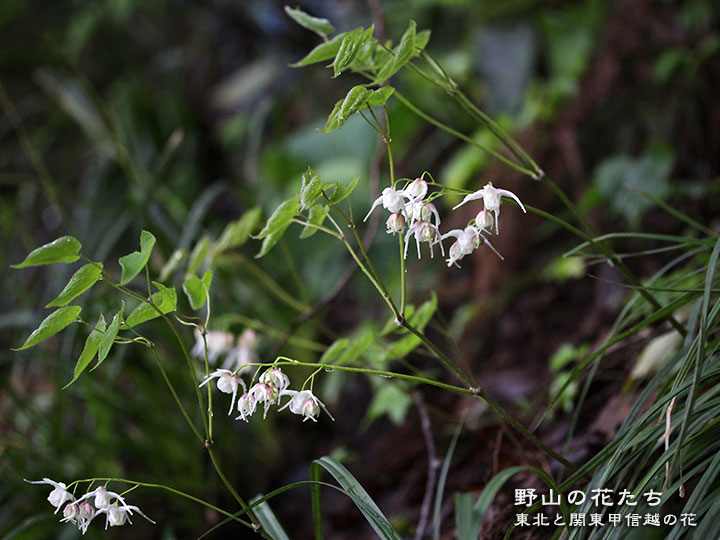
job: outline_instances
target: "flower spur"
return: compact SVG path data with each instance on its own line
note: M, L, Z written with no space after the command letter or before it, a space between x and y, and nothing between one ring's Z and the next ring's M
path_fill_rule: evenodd
M237 395L238 387L242 385L244 393L247 390L244 382L239 375L235 374L231 371L226 369L218 369L205 378L205 380L198 386L201 387L213 379L217 377L217 388L222 392L228 394L232 394L232 398L228 415L232 413Z

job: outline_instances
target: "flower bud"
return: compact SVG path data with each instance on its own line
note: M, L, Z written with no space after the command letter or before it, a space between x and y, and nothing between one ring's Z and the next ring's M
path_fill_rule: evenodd
M79 504L78 513L78 517L84 520L88 520L93 518L95 514L95 510L89 502L86 501Z
M481 210L477 215L475 219L476 225L480 230L492 231L494 220L492 214L486 210Z
M124 525L127 521L127 510L124 508L116 506L111 506L107 511L107 521L110 526L120 526Z
M405 218L399 211L390 215L386 222L387 232L389 234L394 234L402 232L404 230L406 222Z
M95 491L95 497L94 504L97 509L101 509L106 508L110 505L110 497L107 492L106 488L100 485Z
M69 521L74 521L77 516L79 512L79 506L75 503L71 503L66 505L63 511L64 520Z
M431 242L435 239L436 235L436 231L434 227L427 222L420 222L419 235L421 241Z

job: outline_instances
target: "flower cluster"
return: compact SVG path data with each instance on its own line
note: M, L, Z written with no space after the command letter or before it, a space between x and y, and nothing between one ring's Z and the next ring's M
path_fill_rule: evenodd
M288 408L293 413L303 416L303 420L316 420L322 409L334 420L332 416L321 401L308 390L295 391L288 389L290 382L286 374L280 368L269 368L260 375L257 382L248 389L238 372L234 372L224 369L219 369L207 376L200 386L204 385L213 379L217 379L217 387L222 393L231 394L231 402L228 414L232 414L239 387L242 386L243 392L237 400L237 410L240 415L235 418L247 421L261 405L263 409L263 418L266 418L268 411L272 405L280 405L282 396L289 396L290 400L278 410Z
M205 332L205 338L207 345L207 356L209 363L215 364L221 355L226 355L221 367L226 370L230 369L242 373L250 370L249 364L256 362L257 358L255 347L257 336L254 330L247 328L236 340L234 335L230 333L216 330ZM205 343L202 332L196 328L195 333L196 342L191 352L194 357L205 358Z
M365 221L380 204L391 213L386 222L388 234L403 233L406 229L404 257L406 257L410 240L414 237L417 248L418 258L421 258L421 243L427 243L433 256L433 246L438 245L444 257L445 253L442 241L452 237L456 239L449 250L448 266L459 266L457 262L485 244L502 259L502 257L489 242L487 235L493 234L493 224L495 235L499 234L499 221L500 207L503 197L513 198L525 213L526 211L521 201L510 191L496 188L490 182L479 190L466 196L453 210L473 200L483 199L484 207L464 229L454 229L442 235L439 230L440 217L434 204L427 198L428 190L428 183L421 178L417 178L402 189L397 189L393 186L384 189L381 196L374 201Z
M75 524L84 535L94 518L101 514L105 514L105 529L109 526L121 526L127 523L132 523L130 516L137 513L154 524L155 522L148 517L136 506L128 505L122 496L114 492L108 491L105 486L100 486L77 499L67 489L66 484L54 481L48 478L44 478L39 481L24 480L32 484L47 484L54 487L47 499L55 509L56 514L64 504L63 513L63 518L59 521Z

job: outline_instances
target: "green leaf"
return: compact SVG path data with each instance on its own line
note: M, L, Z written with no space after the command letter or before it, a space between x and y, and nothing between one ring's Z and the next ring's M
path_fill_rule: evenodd
M58 309L45 318L37 329L31 333L22 346L13 350L17 351L26 349L35 345L47 339L62 330L76 320L81 310L81 306L66 306Z
M393 55L385 64L378 74L374 82L376 84L380 84L401 69L411 58L417 54L415 42L416 36L416 25L414 21L410 21L408 29L403 35L399 44L393 51Z
M193 310L198 310L205 304L207 291L204 282L197 276L193 275L186 279L183 285L183 289Z
M291 67L302 67L316 63L326 61L330 59L335 58L346 35L346 33L340 33L332 39L317 46L307 55L299 61L291 65Z
M319 130L326 133L339 128L354 114L360 110L375 106L379 106L383 105L394 91L393 87L384 87L374 91L370 90L363 86L358 85L350 89L345 98L336 103L326 122L326 127Z
M431 35L431 30L424 30L417 33L415 37L415 47L419 49L425 49L430 39Z
M84 347L76 364L74 371L73 378L63 389L65 389L78 379L81 374L87 367L95 356L99 348L100 342L104 332L107 328L107 325L103 315L101 314L95 326L87 338Z
M350 65L366 43L372 36L374 29L374 25L366 30L361 27L359 27L349 32L344 36L339 49L332 64L334 72L334 77L336 77L345 69Z
M334 183L335 189L333 193L328 198L330 204L336 204L349 196L353 192L357 185L360 179L359 175L347 186L338 182Z
M269 534L272 540L289 540L288 536L266 500L252 507L253 511L264 531ZM258 496L250 500L251 504L255 502L262 497Z
M342 464L327 456L314 461L311 467L311 477L314 481L319 479L319 466L331 474L339 484L344 492L358 508L379 537L383 540L402 540L402 538L392 526L380 509L353 475L342 465ZM313 516L320 514L320 489L311 489L313 504ZM319 524L316 519L316 532Z
M294 9L286 5L284 9L288 16L292 18L295 22L307 29L312 31L325 38L336 30L327 19L314 17L298 9Z
M313 224L319 226L323 223L329 211L329 207L324 205L314 205L310 210L308 214L308 221ZM316 233L319 229L312 227L306 225L298 238L304 239L309 237Z
M79 258L78 253L81 248L80 242L72 236L63 236L50 243L44 245L35 249L27 256L23 262L10 266L13 268L23 268L31 266L45 265L60 262L74 262Z
M349 346L349 340L346 338L342 338L335 341L323 354L320 359L318 363L323 364L331 364L337 360L345 349Z
M299 197L300 205L299 210L302 211L313 206L313 205L321 195L323 182L319 177L309 166L307 170L302 176L302 183Z
M265 226L258 236L258 238L265 238L260 251L254 258L259 258L265 255L277 242L291 223L294 216L298 213L299 202L299 198L297 195L292 198L285 201L277 208L267 221Z
M51 302L45 306L47 308L64 306L91 287L97 282L101 275L103 267L102 263L88 263L77 270L57 297Z
M93 370L100 366L100 365L105 359L107 357L120 328L120 324L123 318L124 302L123 302L119 311L116 313L107 329L100 339L98 354L98 361Z
M228 249L238 247L246 243L257 224L260 218L261 212L261 207L254 207L243 214L241 218L228 224L223 231L215 246L215 251L218 253Z
M412 402L412 398L406 390L396 383L392 383L388 381L383 381L374 396L368 408L366 415L366 422L370 423L381 416L386 415L396 425L400 425L404 422L408 409Z
M411 333L407 333L403 337L394 342L384 355L386 361L404 357L411 353L415 348L421 344L421 339ZM407 320L421 332L429 322L437 308L437 298L434 293L432 298L419 307Z
M206 235L205 235L196 243L190 255L185 271L186 275L195 274L205 261L211 246L210 238Z
M148 262L150 255L156 241L155 237L150 233L146 231L142 231L140 241L140 252L136 251L119 259L122 270L120 285L125 285L138 275Z
M177 306L177 294L174 287L167 287L157 282L152 282L159 291L152 294L150 298L152 303L164 314L168 313L175 310ZM147 303L142 302L134 309L125 321L125 325L130 328L161 316L157 309Z

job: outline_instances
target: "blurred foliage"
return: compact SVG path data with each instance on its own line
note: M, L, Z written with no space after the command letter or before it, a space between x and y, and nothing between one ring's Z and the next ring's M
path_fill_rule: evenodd
M136 250L141 230L151 230L158 240L149 262L153 275L181 290L185 278L213 269L213 312L217 326L239 335L246 326L259 331L258 353L263 359L275 352L314 362L332 345L378 368L417 354L417 341L382 328L383 316L354 332L358 322L383 309L379 302L368 304L370 285L356 275L334 305L298 330L278 352L276 344L300 313L329 293L352 263L339 246L315 236L298 243L294 227L260 263L252 261L261 244L246 237L235 243L227 226L254 212L253 233L279 203L297 194L308 165L326 181L348 183L361 176L353 200L355 216L364 215L378 189L369 182L378 137L357 115L331 134L320 133L333 106L358 80L349 74L333 79L325 68L289 69L317 43L317 37L292 23L278 1L103 0L98 2L5 0L0 8L0 236L6 248L0 254L0 278L5 285L0 302L0 334L6 350L17 346L48 314L39 308L57 296L79 266L10 270L33 248L67 233L83 240L85 253L120 276L117 258ZM385 28L375 27L397 41L411 19L433 32L428 47L471 97L514 134L533 133L545 164L605 229L616 231L618 215L632 228L668 228L658 200L701 218L718 215L717 88L719 38L717 7L706 1L640 3L637 9L597 0L575 2L438 0L383 1ZM0 531L21 538L74 537L73 528L59 528L40 491L22 483L22 479L116 476L158 480L222 505L230 502L199 445L189 444L187 429L155 372L151 356L137 348L115 346L100 368L60 391L72 378L87 330L74 326L30 352L2 354L0 406ZM353 427L304 424L269 418L267 422L225 424L215 443L228 473L250 497L305 476L312 459L353 443ZM439 181L459 189L481 185L486 174L498 175L497 161L425 123L392 98L389 103L398 173L409 178L431 169ZM410 390L395 381L358 382L329 373L323 383L328 399L359 424L388 427L409 420ZM131 535L180 539L201 534L220 518L180 499L141 489L138 505L162 524L154 530L139 521ZM417 105L487 147L500 149L491 135L412 73L402 72L394 83ZM545 276L560 283L581 276L586 266L560 259L569 243L554 226L527 232L548 269ZM344 31L376 21L367 3L305 1L300 6ZM167 361L168 376L190 397L192 390L167 327L153 324L151 334ZM430 319L449 308L427 294L443 275L416 268L411 296ZM466 293L455 309L449 333L459 338L485 308ZM95 290L83 298L89 321L121 309L111 296ZM391 275L397 245L381 234L373 245L379 273ZM276 512L289 531L308 522L290 503ZM567 366L548 373L556 389L568 381ZM518 282L535 279L531 265L515 270ZM558 150L558 129L569 129L571 142ZM623 36L624 16L639 36ZM190 313L190 302L180 292L177 302ZM567 410L576 386L560 401ZM480 347L470 337L466 357Z

